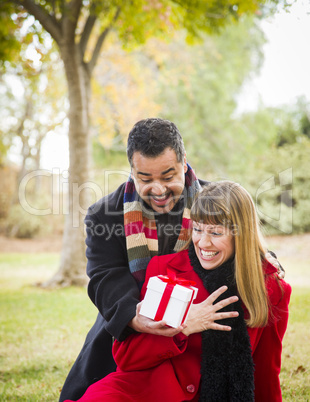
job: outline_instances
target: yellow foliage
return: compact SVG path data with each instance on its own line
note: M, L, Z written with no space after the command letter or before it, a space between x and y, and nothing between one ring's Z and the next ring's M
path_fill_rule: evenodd
M107 149L124 145L126 142L129 131L136 122L147 117L156 116L160 113L161 107L155 100L157 91L156 81L149 68L143 68L138 59L144 56L137 50L131 53L125 51L120 43L113 39L109 44L101 55L92 85L93 93L91 111L92 121L92 125L94 129L94 134L101 145Z

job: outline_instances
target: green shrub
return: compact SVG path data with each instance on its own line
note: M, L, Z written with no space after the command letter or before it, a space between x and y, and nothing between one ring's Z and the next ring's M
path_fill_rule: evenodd
M251 194L255 202L261 220L265 230L269 235L278 234L291 234L306 233L310 231L310 216L309 212L310 206L309 194L310 190L310 171L309 166L310 142L307 138L303 138L300 142L283 146L279 148L272 148L263 155L254 159L252 163L249 163L247 169L236 177L233 178L244 186Z
M38 216L31 214L23 209L21 205L17 204L11 207L10 211L6 220L6 235L10 237L25 238L32 238L42 233L45 227L45 220L43 216Z

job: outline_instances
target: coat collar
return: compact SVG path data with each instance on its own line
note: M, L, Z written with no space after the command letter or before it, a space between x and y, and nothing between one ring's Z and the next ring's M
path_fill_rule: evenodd
M192 271L193 269L190 263L188 255L188 250L185 250L172 254L168 262L167 261L168 266L177 272L185 272Z
M192 270L188 255L188 250L185 250L178 252L169 256L170 258L167 263L169 267L173 269L178 272L186 272ZM268 276L277 273L277 268L271 264L266 258L263 262L263 266L264 274Z

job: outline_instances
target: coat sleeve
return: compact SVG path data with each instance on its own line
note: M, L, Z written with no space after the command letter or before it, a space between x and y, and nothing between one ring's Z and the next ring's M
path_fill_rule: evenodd
M291 287L285 282L281 280L281 286L273 279L270 296L271 312L269 322L267 326L263 328L259 328L253 331L255 339L253 349L253 358L255 366L255 402L279 402L282 400L279 376L281 368L282 341L287 327L288 319L288 308L291 292Z
M113 355L118 367L123 371L142 370L150 368L159 365L164 361L185 352L188 342L188 337L187 337L181 333L172 338L150 334L140 334L134 334L128 337L125 341L121 342L115 341L113 347ZM151 260L147 268L145 281L141 291L141 300L144 296L149 278L165 271L164 267L159 267L159 258L155 255Z
M136 282L129 270L124 231L122 210L110 215L105 211L106 205L104 202L99 208L97 204L90 208L85 219L87 237L86 238L87 273L90 279L88 286L88 293L90 298L107 322L106 329L111 335L120 340L124 339L134 331L127 326L129 321L135 316L136 310L136 306L139 301L139 290Z
M144 334L134 334L128 337L125 341L121 342L115 341L113 345L113 356L118 367L123 371L145 370L156 366L160 364L164 361L173 357L181 354L186 350L188 339L185 335L179 334L173 337L174 338L149 334Z

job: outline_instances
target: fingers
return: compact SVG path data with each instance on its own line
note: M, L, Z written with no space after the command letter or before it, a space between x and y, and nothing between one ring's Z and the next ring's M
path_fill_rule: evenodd
M221 287L212 293L206 300L207 301L211 303L209 304L213 304L213 303L219 296L225 292L228 288L227 286L223 286Z
M234 312L220 313L218 313L214 314L214 320L213 324L212 322L209 327L205 329L210 329L222 331L231 331L231 327L226 325L218 324L220 323L215 322L216 321L223 319L231 318L240 316L239 315L239 313L235 311Z
M131 326L138 332L148 333L150 334L167 336L168 337L172 337L176 335L186 328L185 323L177 328L168 327L164 320L159 321L155 321L140 314L141 307L143 302L137 303L136 312L136 316L132 321Z
M178 327L179 328L164 327L164 328L157 330L156 333L154 331L153 333L157 335L160 335L168 337L172 337L176 335L181 332L184 328Z
M277 274L279 278L280 279L284 279L285 275L285 271L275 256L274 256L269 252L268 251L265 255L265 257L268 261L270 263L275 267L277 268Z
M170 327L168 327L164 321L158 321L160 322L152 321L147 325L145 332L150 333L156 335L160 335L168 337L172 337L176 335L185 329L186 325L182 325L176 328Z
M210 327L210 329L222 331L231 331L231 327L229 326L222 325L215 323L213 323Z
M217 311L229 305L230 304L237 302L240 299L236 296L232 296L226 299L222 300L214 305L216 311Z
M238 317L239 315L240 314L236 311L232 311L234 312L228 312L218 313L214 314L214 321L230 318Z
M139 314L142 306L142 301L140 302L136 305L136 314Z
M239 300L238 296L232 296L226 299L220 301L214 304L213 304L221 294L222 294L228 289L227 286L222 286L211 294L208 298L201 303L199 304L204 305L214 305L215 309L215 311L217 311L229 305L230 304L237 302Z
M151 329L160 329L165 327L166 326L166 322L162 320L160 321L155 321L151 319L148 319L147 323L146 321L146 326Z

